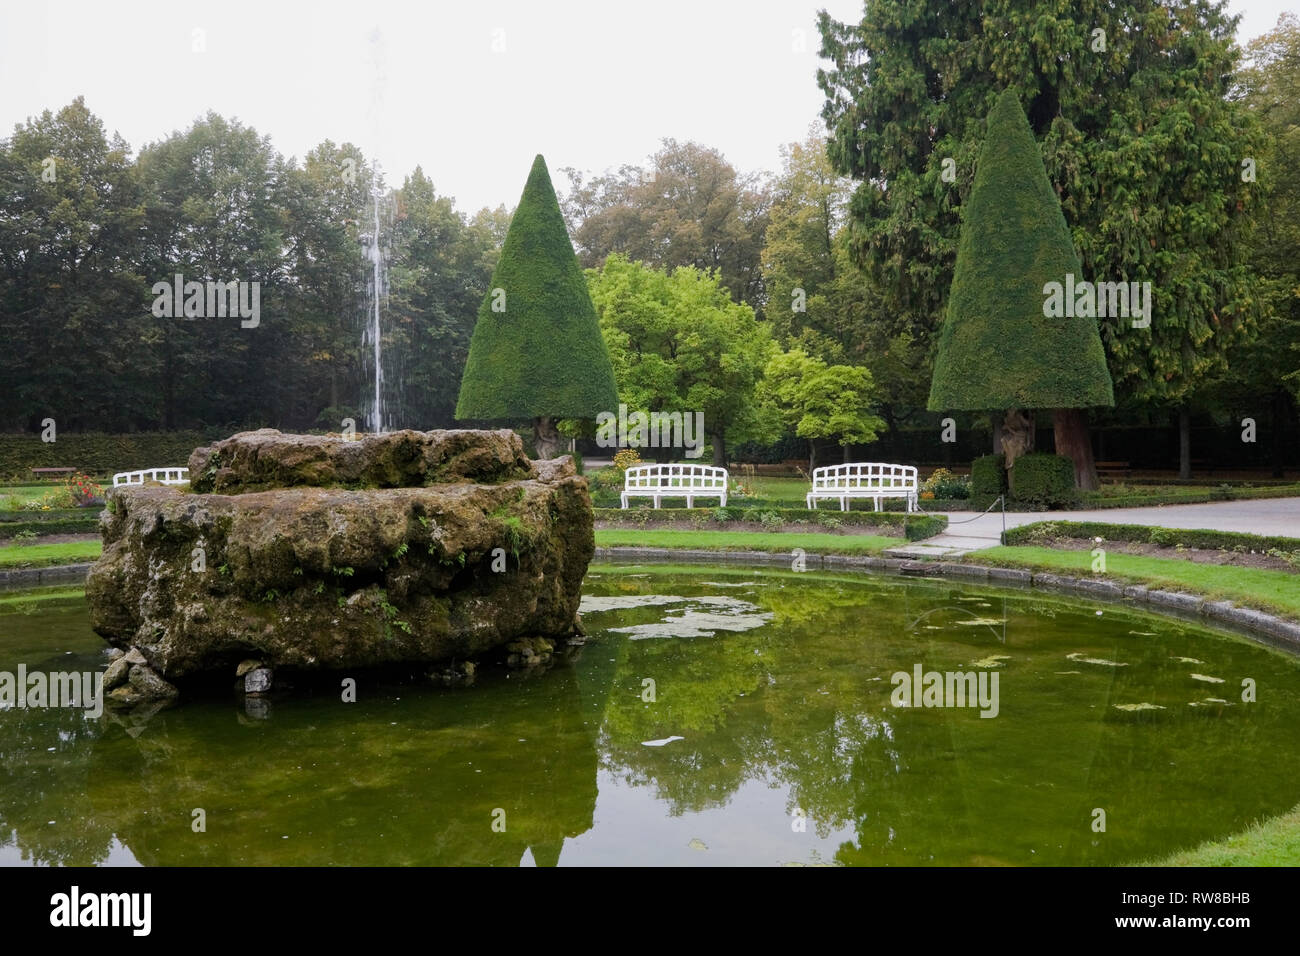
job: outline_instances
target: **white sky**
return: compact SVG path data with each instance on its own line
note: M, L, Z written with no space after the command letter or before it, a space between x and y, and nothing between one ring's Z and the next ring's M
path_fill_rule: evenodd
M561 166L596 171L644 161L665 136L718 148L740 170L776 170L780 144L802 139L819 117L817 10L824 7L839 20L859 20L862 0L478 0L389 2L379 0L87 2L0 1L0 136L8 136L16 123L82 96L109 131L119 131L135 149L186 127L209 109L252 126L285 155L299 157L324 139L355 142L396 183L418 164L461 210L516 203L534 154L544 153L558 188L564 188ZM1231 0L1232 12L1244 14L1238 34L1241 43L1271 28L1282 11L1300 6L1300 0ZM194 52L193 30L203 29L206 51Z

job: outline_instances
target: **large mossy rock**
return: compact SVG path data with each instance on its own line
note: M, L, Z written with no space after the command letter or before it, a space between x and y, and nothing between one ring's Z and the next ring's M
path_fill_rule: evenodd
M236 667L243 659L256 659L271 667L336 670L401 663L430 663L479 655L522 637L566 638L574 634L581 583L594 552L593 516L585 480L575 474L571 460L529 462L516 435L508 431L410 431L348 440L260 431L241 434L194 453L190 461L193 486L117 489L101 521L105 548L87 578L93 628L116 647L138 647L154 670L171 682Z

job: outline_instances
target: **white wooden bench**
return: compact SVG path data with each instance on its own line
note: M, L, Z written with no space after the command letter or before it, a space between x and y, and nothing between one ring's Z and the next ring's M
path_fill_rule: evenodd
M157 482L163 485L173 485L188 484L190 480L187 467L171 467L150 469L118 473L113 475L113 487L136 485L143 485L148 482Z
M813 472L811 489L806 498L808 509L815 509L819 499L839 499L842 511L848 511L850 498L870 498L873 502L873 510L879 511L884 498L896 497L905 498L907 511L912 512L918 510L918 474L917 467L883 463L850 463L816 468Z
M729 477L727 469L719 467L689 464L651 464L630 466L625 473L625 486L621 496L621 508L628 509L630 497L652 497L655 508L659 508L663 497L685 497L688 508L693 507L694 497L719 497L722 506L726 507Z

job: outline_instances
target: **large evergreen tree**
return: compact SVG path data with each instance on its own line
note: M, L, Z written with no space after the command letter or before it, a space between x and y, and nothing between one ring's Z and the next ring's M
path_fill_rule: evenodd
M532 419L537 455L547 459L559 452L560 440L555 419L591 419L601 411L616 412L618 400L612 368L584 277L572 247L543 156L537 156L518 204L474 328L456 410L457 419L498 420Z
M1081 278L1079 261L1057 199L1048 179L1025 115L1014 92L1007 90L998 98L988 117L986 135L971 196L965 208L946 320L940 336L929 404L930 410L1071 409L1113 405L1112 386L1095 318L1045 316L1044 285L1054 282L1064 285L1068 274ZM1076 461L1077 471L1091 471L1090 454L1087 462Z
M1240 236L1257 196L1239 174L1242 160L1260 154L1258 128L1227 92L1238 54L1224 0L1089 0L1045 6L1038 0L995 0L982 4L929 4L906 0L866 0L862 22L848 25L821 14L822 53L832 64L817 75L827 100L822 114L832 132L830 153L837 170L861 180L850 207L850 245L856 259L878 280L891 312L921 340L932 335L941 316L956 254L960 208L970 188L983 127L981 119L996 91L1009 87L1020 95L1087 275L1153 283L1155 301L1150 328L1133 330L1126 318L1105 318L1100 324L1114 382L1126 398L1152 405L1178 405L1210 373L1223 367L1228 348L1248 336L1262 306ZM1087 442L1083 415L1057 416L1057 446Z

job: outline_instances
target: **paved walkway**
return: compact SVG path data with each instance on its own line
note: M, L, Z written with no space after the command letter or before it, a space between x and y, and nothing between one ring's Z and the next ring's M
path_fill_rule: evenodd
M1205 529L1300 538L1300 498L1276 498L1198 504L1072 511L1036 512L1006 512L1005 528L1048 520L1151 525L1184 529ZM904 557L953 557L999 544L1004 514L996 510L981 516L968 512L944 512L949 519L949 530L925 541L889 549L886 554Z

